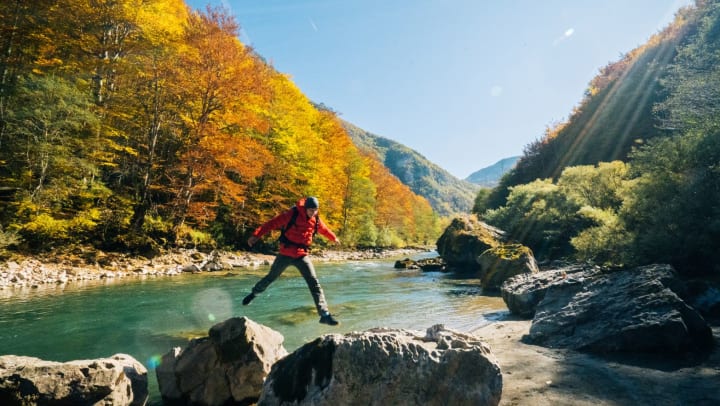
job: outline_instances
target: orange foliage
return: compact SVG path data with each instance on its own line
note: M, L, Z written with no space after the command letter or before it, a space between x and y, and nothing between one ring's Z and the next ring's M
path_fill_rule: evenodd
M238 39L239 24L224 9L208 7L205 12L190 11L182 0L95 0L87 2L68 0L39 0L35 2L17 2L16 17L23 17L16 36L23 44L7 43L24 51L23 60L0 58L12 76L53 74L65 77L94 100L93 110L102 120L101 128L92 136L92 161L118 197L118 219L132 213L133 230L142 232L145 216L158 216L178 227L187 222L202 229L214 222L222 206L224 219L230 219L238 230L249 230L308 194L321 198L323 218L335 231L371 245L379 230L408 241L433 228L433 216L429 204L394 177L378 159L359 152L334 112L317 109L287 76L274 70Z

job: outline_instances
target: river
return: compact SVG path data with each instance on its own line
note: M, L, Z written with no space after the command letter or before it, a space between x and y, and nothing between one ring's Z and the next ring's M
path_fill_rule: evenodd
M394 259L335 263L316 263L316 269L332 312L342 324L332 327L318 323L312 299L303 279L294 268L290 268L248 306L242 306L241 300L267 271L269 267L155 278L129 278L111 281L82 283L0 292L0 355L9 354L31 356L54 361L108 357L117 353L128 353L148 368L151 405L161 404L154 368L162 355L175 346L185 346L189 338L205 336L211 326L228 318L244 316L280 332L285 338L284 345L289 352L324 334L363 330L374 327L404 328L423 331L436 323L465 333L508 313L501 297L483 295L477 279L460 278L452 274L393 269ZM429 253L416 255L413 260L434 255Z

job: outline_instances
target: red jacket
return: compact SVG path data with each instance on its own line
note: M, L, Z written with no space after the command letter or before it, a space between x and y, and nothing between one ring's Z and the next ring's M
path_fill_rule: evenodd
M316 222L318 222L317 232L334 242L338 241L336 235L318 218L317 214L311 218L308 218L304 205L305 199L303 198L296 203L298 214L294 224L283 233L288 240L307 247L311 245ZM291 209L278 215L269 221L259 227L253 232L253 236L260 238L271 231L285 227L290 221L295 210ZM280 248L279 253L282 255L297 258L308 255L308 250L302 247L293 245L280 243Z

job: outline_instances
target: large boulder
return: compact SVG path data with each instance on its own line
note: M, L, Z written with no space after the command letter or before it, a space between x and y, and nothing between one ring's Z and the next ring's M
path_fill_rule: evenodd
M0 405L93 405L97 404L118 405L144 405L148 398L147 369L131 356L124 354L116 354L109 358L70 361L63 363L43 360L33 357L9 355L0 356Z
M708 349L713 344L712 331L703 318L670 288L678 284L673 268L668 265L652 265L633 269L601 273L588 277L579 277L569 281L551 284L547 289L542 300L538 303L529 333L524 339L528 342L549 347L559 347L599 353L614 352L655 352L676 353Z
M485 251L476 259L480 267L479 274L483 289L490 290L499 290L504 281L514 276L522 274L530 274L539 272L538 265L532 252L529 248L519 244L500 244Z
M446 264L450 267L462 270L477 271L478 267L477 258L485 251L505 241L504 232L485 223L472 216L454 218L451 223L445 230L436 243L438 253L443 259Z
M453 331L439 325L429 328L426 334L405 330L377 328L362 332L354 332L344 335L334 334L321 337L303 346L274 365L265 383L258 405L278 405L282 404L305 405L498 405L502 390L502 377L499 366L491 354L489 347L477 337Z
M542 300L550 286L558 284L574 284L585 279L595 276L601 272L600 268L596 266L591 266L575 265L562 268L547 270L535 273L524 273L511 277L504 281L500 288L502 297L510 312L515 315L526 318L532 318L535 314L537 306Z
M212 327L209 331L209 336L191 340L185 349L175 348L164 355L156 371L160 391L164 400L176 404L224 405L229 404L253 404L259 397L263 383L273 364L288 354L283 345L284 337L276 331L256 323L245 317L229 319Z

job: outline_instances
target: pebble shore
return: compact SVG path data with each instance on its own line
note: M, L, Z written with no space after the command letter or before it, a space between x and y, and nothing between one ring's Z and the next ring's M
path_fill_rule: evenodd
M186 273L197 273L257 268L271 263L275 259L273 255L239 251L221 251L203 252L193 249L175 250L151 259L115 253L108 253L84 249L75 249L70 252L49 254L33 257L29 256L17 257L0 263L0 290L4 296L12 295L12 291L45 286L64 285L70 282L105 280L113 280L131 277L159 277L180 275ZM355 261L402 257L430 251L430 249L411 248L405 249L353 251L313 251L311 257L315 263L330 262Z

